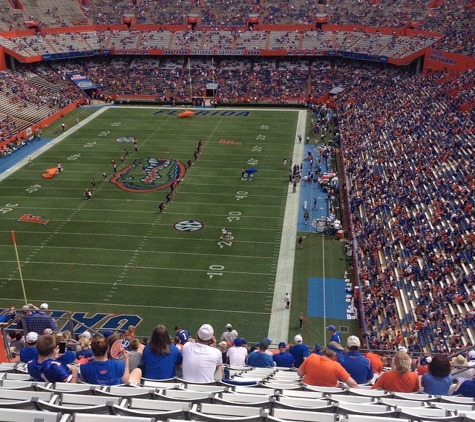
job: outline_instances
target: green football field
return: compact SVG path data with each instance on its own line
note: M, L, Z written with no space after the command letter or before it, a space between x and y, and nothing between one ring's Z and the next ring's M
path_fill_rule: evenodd
M138 334L148 336L156 324L164 324L172 330L175 325L182 325L194 333L203 322L211 323L219 336L227 322L231 322L246 339L258 340L267 335L272 307L275 302L274 291L288 189L288 169L282 166L282 159L292 160L299 115L299 110L206 109L187 119L176 117L181 110L133 107L111 107L104 109L83 109L65 117L66 131L63 136L59 123L43 130L43 136L54 138L55 145L34 158L31 166L25 165L0 182L0 220L1 306L21 306L24 301L20 278L24 281L27 300L37 305L48 301L50 309L139 316ZM292 309L290 313L289 339L298 328L298 312L306 309L306 278L322 271L318 250L321 240L308 239L303 253L295 260ZM329 277L341 277L345 266L343 248L328 238L326 269ZM323 341L322 321L306 321L305 333L310 342ZM164 213L159 212L158 205L166 200L173 178L183 177ZM42 174L59 164L65 169L51 179L43 179ZM20 277L11 235L14 229L21 266ZM200 139L203 145L199 159L189 166ZM233 233L230 239L220 240L221 230L225 226ZM258 170L250 177L241 177L242 168ZM86 200L85 189L91 189L92 199ZM117 160L117 174L113 170L111 160ZM310 116L303 122L308 130ZM134 151L134 137L139 151ZM77 115L82 123L75 124Z

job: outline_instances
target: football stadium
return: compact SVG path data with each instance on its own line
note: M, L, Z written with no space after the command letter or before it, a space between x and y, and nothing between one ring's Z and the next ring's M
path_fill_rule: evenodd
M159 0L0 0L0 275L0 421L8 421L316 421L475 421L475 201L475 1L319 0L312 2L253 0L167 2Z

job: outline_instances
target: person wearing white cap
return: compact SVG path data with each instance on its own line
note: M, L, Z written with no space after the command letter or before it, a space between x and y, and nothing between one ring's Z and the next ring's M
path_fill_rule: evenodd
M475 350L470 350L468 354L468 366L475 366Z
M233 327L231 323L227 323L225 327L226 331L223 332L221 336L221 341L224 341L229 342L232 344L237 337L238 339L238 333Z
M370 361L359 352L360 340L357 336L350 336L347 340L348 352L344 356L344 361L341 363L343 367L351 376L355 380L357 384L364 384L370 381L374 376L372 365Z
M294 366L296 368L300 367L300 366L309 355L308 347L303 343L303 339L301 335L299 334L294 337L294 345L290 348L289 352L294 358L295 359Z
M31 331L26 335L25 340L25 346L20 351L20 362L26 363L32 360L36 360L38 357L38 352L36 348L36 343L39 337L36 332Z
M217 373L220 379L224 377L224 373L222 365L222 354L216 347L216 339L214 336L214 330L212 326L208 324L203 324L199 329L197 333L195 342L188 342L183 346L182 353L182 367L183 379L190 382L203 383L211 382L215 381L215 373Z

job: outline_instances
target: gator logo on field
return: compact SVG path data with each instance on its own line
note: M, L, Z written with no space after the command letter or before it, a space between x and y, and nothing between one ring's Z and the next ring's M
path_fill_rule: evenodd
M144 193L164 189L170 186L176 178L181 178L185 175L186 171L185 165L177 160L161 158L144 157L134 160L133 164L116 173L111 179L110 182L117 185L121 189L132 192Z

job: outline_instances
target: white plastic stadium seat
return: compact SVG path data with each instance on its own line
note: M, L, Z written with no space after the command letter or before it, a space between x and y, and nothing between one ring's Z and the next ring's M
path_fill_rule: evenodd
M271 421L277 421L281 420L288 421L295 421L302 422L309 421L316 422L314 421L323 422L333 422L337 421L337 413L328 413L318 412L299 410L283 409L279 408L273 408L268 418Z
M41 400L37 401L38 406L43 410L53 412L55 411L69 414L80 413L112 414L112 406L119 403L120 398L118 397L99 396L75 394L64 393L60 396L55 396L56 398L49 402Z
M223 392L217 393L212 397L212 402L218 404L234 405L258 407L266 408L270 407L273 394L265 395L259 395L239 393L234 393Z
M341 422L410 422L410 420L409 419L397 418L386 418L386 416L383 420L381 417L370 416L364 415L360 415L348 414L343 419L342 417Z
M385 417L395 417L395 409L385 405L375 404L363 404L351 403L339 402L338 407L338 414L343 415L353 414L378 416Z
M83 413L73 414L72 422L156 422L156 419L153 417L132 417L134 416L126 417L122 417L114 415L100 415Z
M159 390L152 393L152 397L159 400L174 401L185 401L193 403L210 402L210 398L213 394L206 391L204 392L185 390L175 390Z
M166 420L170 418L176 418L185 419L190 409L190 403L186 402L170 401L135 398L130 398L122 401L120 405L113 405L113 413L122 416L133 416L148 417L152 416L160 420Z
M440 409L427 407L398 407L399 415L404 418L423 420L427 421L454 422L459 421L460 417L452 412L448 411L444 409Z
M198 421L214 422L231 421L236 422L240 421L247 422L261 422L263 413L263 409L252 407L242 406L219 405L204 403L199 404L194 404L190 412L191 420Z
M274 406L277 408L282 408L300 410L314 411L323 412L330 412L334 410L335 406L327 400L323 399L306 399L295 397L291 397L279 396L275 401Z
M1 409L1 421L4 422L71 422L71 415L62 415L61 413L53 412L45 412L37 410L8 409L7 409Z

